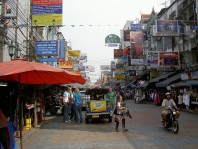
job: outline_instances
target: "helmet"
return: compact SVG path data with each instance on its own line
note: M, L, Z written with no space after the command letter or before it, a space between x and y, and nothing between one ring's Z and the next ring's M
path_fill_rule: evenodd
M170 95L170 92L167 92L165 95L168 96L166 95Z

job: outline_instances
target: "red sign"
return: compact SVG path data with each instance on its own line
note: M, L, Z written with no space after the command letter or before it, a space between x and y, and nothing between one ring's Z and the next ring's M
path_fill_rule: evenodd
M114 49L114 59L120 59L123 55L123 49Z
M179 65L179 52L159 52L159 65L162 66L175 66Z

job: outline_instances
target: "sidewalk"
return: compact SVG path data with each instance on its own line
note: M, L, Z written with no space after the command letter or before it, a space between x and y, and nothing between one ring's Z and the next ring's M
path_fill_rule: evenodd
M44 121L42 122L39 124L38 124L36 128L32 127L32 128L29 129L31 130L27 130L23 129L22 132L22 142L24 142L30 137L35 134L35 132L39 130L44 124L45 126L44 122ZM20 137L15 137L16 144L18 149L20 149ZM45 121L46 122L46 119Z

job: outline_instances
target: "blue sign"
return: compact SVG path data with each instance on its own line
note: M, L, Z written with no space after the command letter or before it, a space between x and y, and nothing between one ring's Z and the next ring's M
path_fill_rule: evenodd
M58 54L58 41L36 41L36 52L38 55L45 56L57 56Z
M57 62L57 58L40 58L39 61L42 62Z
M62 5L57 5L45 6L33 4L32 7L32 14L62 14Z
M141 31L142 29L142 24L131 24L131 31Z
M161 36L177 36L179 35L177 31L178 23L178 21L176 20L157 20L156 23L157 28L157 32L156 35Z
M60 43L60 58L65 58L65 49L64 48L65 44L65 40L61 40Z

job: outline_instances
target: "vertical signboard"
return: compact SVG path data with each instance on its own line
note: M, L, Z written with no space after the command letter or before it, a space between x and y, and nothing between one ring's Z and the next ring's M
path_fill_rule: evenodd
M124 37L124 41L130 41L130 30L124 30L123 33Z
M65 58L65 49L64 48L65 44L65 40L60 40L60 58Z
M143 41L142 37L143 35L142 31L138 31L134 32L136 31L131 31L130 34L130 39L133 45L132 46L132 55L136 56L133 58L142 58L143 52Z

